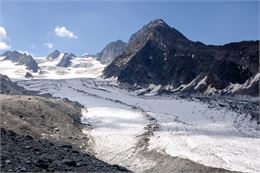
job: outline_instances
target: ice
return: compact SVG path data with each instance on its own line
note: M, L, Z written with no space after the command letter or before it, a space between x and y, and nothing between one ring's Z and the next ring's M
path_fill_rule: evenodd
M65 80L42 80L20 81L19 84L24 86L29 89L38 90L44 93L50 93L54 96L67 98L71 100L76 101L84 105L82 121L93 125L93 129L89 131L83 131L92 136L95 143L96 156L100 159L104 160L112 164L118 164L126 167L136 172L141 172L155 165L154 163L138 154L136 147L139 135L143 133L148 122L141 110L148 112L156 119L159 125L159 130L155 131L149 142L148 149L187 159L209 166L224 168L230 170L248 172L260 172L260 163L258 162L260 158L260 137L258 125L247 116L243 114L236 113L224 107L212 107L197 100L190 100L164 96L136 96L136 92L130 92L121 89L113 79L106 80L102 79L67 79ZM154 85L150 85L152 90L158 87Z

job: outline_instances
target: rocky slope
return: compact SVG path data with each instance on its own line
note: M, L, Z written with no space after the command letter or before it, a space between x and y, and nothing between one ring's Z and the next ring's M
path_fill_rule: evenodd
M106 64L108 64L112 62L117 56L121 55L125 48L127 44L127 43L124 42L120 40L117 40L117 41L109 43L101 52L97 54L97 61L98 59L101 63Z
M8 51L6 52L2 55L0 55L6 57L2 60L9 60L20 65L25 65L27 69L33 72L37 72L39 70L39 66L38 65L31 55L27 55L26 53L22 53L17 51Z
M14 82L9 79L8 76L0 74L0 94L18 95L34 95L38 93L34 91L32 91L26 90L26 89L18 85Z
M36 139L29 135L24 135L8 130L1 128L1 147L2 151L1 156L1 170L5 172L66 172L70 171L77 172L124 172L128 171L124 169L115 165L115 166L110 165L95 158L74 148L70 145L59 145L44 139Z
M250 95L259 95L259 41L244 41L237 43L232 43L221 46L206 45L200 42L194 42L186 38L183 34L167 25L163 20L158 19L153 21L146 25L140 30L131 36L128 44L123 53L114 60L104 71L104 77L111 77L113 76L118 77L118 81L129 84L146 88L152 84L158 86L160 91L165 91L187 93L202 93L206 94L223 93L246 93ZM244 92L237 92L242 89Z
M118 166L109 164L94 158L91 137L82 132L83 128L88 131L92 126L87 123L83 125L80 120L82 107L79 103L70 101L65 99L52 98L45 94L45 97L37 96L37 92L27 90L13 82L6 76L0 75L1 79L0 110L1 123L0 121L1 133L1 171L24 171L28 172L41 171L72 171L111 172L127 172L128 170Z

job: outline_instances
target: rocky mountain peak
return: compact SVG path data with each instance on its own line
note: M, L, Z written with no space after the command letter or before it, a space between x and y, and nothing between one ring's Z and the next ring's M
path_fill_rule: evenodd
M47 56L47 59L54 59L58 58L61 53L60 51L56 50L55 50Z
M61 61L56 65L59 67L69 67L71 64L71 60L77 56L72 53L65 53L62 58Z
M16 63L20 65L25 65L27 69L33 71L33 72L37 72L39 68L37 63L33 58L31 55L27 55L26 53L22 53L18 51L9 51L5 52L2 56L5 56L4 60L9 60Z
M198 42L194 42L186 38L184 35L174 28L169 27L164 21L157 19L142 27L143 28L131 36L128 44L123 53L119 56L109 65L104 69L104 77L117 77L119 82L127 83L133 85L138 85L146 88L151 84L163 86L169 86L173 89L166 88L167 91L194 92L199 92L209 94L216 92L225 92L229 91L234 92L240 87L246 86L252 90L246 94L257 95L259 86L254 84L258 79L257 73L259 73L259 41L246 41L219 46L208 46ZM253 83L247 86L246 83ZM239 85L239 87L234 87Z
M4 56L5 56L9 59L13 59L13 60L18 58L19 56L23 56L23 55L27 56L27 54L26 53L22 53L22 52L14 50L15 51L7 51L3 54L1 55Z
M147 42L153 42L153 44L161 45L163 50L163 46L164 47L172 46L174 44L175 46L180 45L185 45L190 44L191 41L188 39L180 32L174 28L172 28L165 22L161 19L156 19L145 25L137 32L132 35L129 40L128 47L133 50L134 49L139 49L139 48L144 46Z
M166 28L170 29L171 28L166 22L161 19L156 19L150 22L146 25L145 26L145 27L154 28L161 27L162 28Z

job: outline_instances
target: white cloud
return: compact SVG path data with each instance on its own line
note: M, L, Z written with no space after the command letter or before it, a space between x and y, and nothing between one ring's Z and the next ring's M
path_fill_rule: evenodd
M76 38L77 38L77 34L76 36L72 31L70 31L64 26L57 26L54 30L56 35L60 37Z
M52 49L53 48L53 44L51 43L45 43L44 46L49 47L47 48Z
M5 39L7 35L7 33L4 27L0 26L0 39L1 41Z
M4 42L0 41L0 50L10 49L11 47L12 46L8 45Z
M0 50L9 49L12 47L6 43L7 33L4 27L0 26Z

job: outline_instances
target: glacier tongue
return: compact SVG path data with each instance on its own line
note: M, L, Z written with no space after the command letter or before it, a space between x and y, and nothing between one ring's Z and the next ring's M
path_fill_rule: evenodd
M260 163L258 162L260 158L260 140L259 125L255 122L250 120L248 116L231 111L225 107L219 106L214 107L195 99L191 100L174 97L160 96L137 96L134 92L130 93L120 88L114 80L94 79L39 80L20 81L17 83L29 89L41 91L41 93L49 93L56 97L67 98L85 105L83 112L82 122L87 122L93 125L93 129L89 131L83 131L93 137L96 156L101 159L113 164L118 164L128 168L136 172L141 172L155 166L155 160L150 158L146 158L139 152L144 149L175 157L186 158L204 165L237 171L252 172L260 172ZM147 148L138 148L138 143L141 135L145 134L150 120L156 120L158 126L148 137L147 144ZM148 112L150 117L147 117Z

